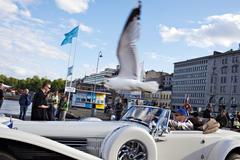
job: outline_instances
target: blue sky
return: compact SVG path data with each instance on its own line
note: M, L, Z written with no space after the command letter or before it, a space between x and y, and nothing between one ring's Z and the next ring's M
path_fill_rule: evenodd
M75 44L77 50L75 59L74 78L78 78L95 72L97 57L99 51L103 52L103 58L100 59L99 70L100 71L107 67L114 68L118 63L116 56L116 49L120 34L128 15L133 7L137 5L137 0L117 0L113 1L107 0L0 0L0 74L21 78L29 77L36 75L52 79L61 78L65 78L66 74L68 57L71 45L59 46L66 32L70 31L75 25L80 25L79 37L76 45L76 41L73 42L73 51ZM211 55L214 50L222 51L226 51L232 48L237 50L240 39L240 2L233 0L204 0L198 1L186 0L182 1L176 0L170 0L166 1L158 0L143 0L142 4L141 27L140 38L137 45L140 61L144 61L144 66L145 70L153 69L158 71L173 72L173 63L179 61L201 56Z

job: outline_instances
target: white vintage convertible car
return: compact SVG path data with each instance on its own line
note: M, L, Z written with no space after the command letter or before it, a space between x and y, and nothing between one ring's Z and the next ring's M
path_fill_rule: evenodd
M149 106L132 106L123 117L121 121L96 121L93 119L86 119L82 121L75 121L57 122L59 121L44 122L13 120L13 130L19 130L42 136L52 140L57 141L55 145L56 149L63 147L63 144L84 152L93 156L106 160L240 160L240 133L219 129L217 132L209 134L205 134L201 131L170 131L168 128L168 124L171 110L157 108ZM14 142L8 143L5 138L2 143L8 145L6 152L14 158L15 152L21 151L24 147L24 145L18 145L19 138L13 141ZM0 118L0 122L5 122L9 119L7 117ZM8 152L12 144L15 148ZM24 141L27 141L28 137L26 133ZM22 151L27 154L28 154L27 150ZM30 149L29 154L34 152ZM2 131L0 131L0 134L2 138ZM65 153L61 151L57 153Z
M99 158L91 155L75 149L62 144L40 136L25 132L12 129L10 129L4 125L0 123L0 159L3 160L77 160L75 159L82 160L102 160Z

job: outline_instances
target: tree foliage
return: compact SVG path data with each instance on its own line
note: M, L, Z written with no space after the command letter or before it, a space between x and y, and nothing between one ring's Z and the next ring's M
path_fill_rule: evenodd
M52 81L46 78L41 78L38 76L34 76L31 78L21 79L17 79L13 77L9 77L0 74L0 82L1 82L7 85L11 86L16 89L23 89L27 88L31 91L32 91L36 92L41 86L45 81L50 81L52 87L51 87L53 91L63 91L64 89L65 84L65 80L61 79L57 79Z

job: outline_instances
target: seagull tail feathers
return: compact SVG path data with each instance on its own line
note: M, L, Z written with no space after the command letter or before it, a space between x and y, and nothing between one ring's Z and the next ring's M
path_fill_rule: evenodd
M158 91L159 85L156 81L150 81L148 82L143 82L143 86L142 84L141 88L144 92L145 91L153 93L156 93Z

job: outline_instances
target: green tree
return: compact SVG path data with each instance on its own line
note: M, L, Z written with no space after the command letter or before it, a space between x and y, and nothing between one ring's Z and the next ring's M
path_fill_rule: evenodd
M62 79L58 79L51 81L45 77L39 78L41 77L37 76L36 75L31 78L21 79L17 79L13 77L8 77L4 75L0 74L0 82L4 82L3 83L11 86L15 88L16 89L23 89L27 88L31 91L37 92L36 91L42 86L43 82L47 81L51 82L52 90L52 91L56 91L56 90L60 91L64 91L65 82L66 81Z
M53 80L53 82L51 84L52 87L52 91L58 91L63 92L64 90L65 84L65 80L61 79L56 79L58 80Z

